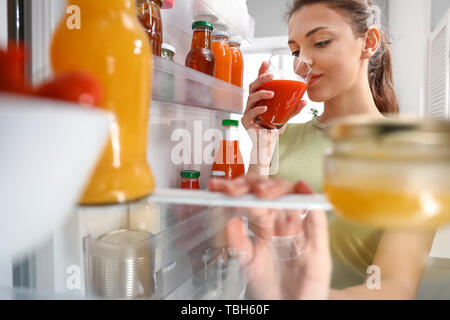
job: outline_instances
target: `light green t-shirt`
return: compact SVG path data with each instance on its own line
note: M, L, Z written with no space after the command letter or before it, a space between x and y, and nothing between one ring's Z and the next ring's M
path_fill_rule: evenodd
M330 212L328 214L330 241L330 246L333 262L332 288L340 289L363 284L367 275L367 269L372 263L383 231L355 224ZM322 193L323 165L325 150L331 147L332 143L324 134L324 125L316 119L302 124L288 124L286 130L279 140L279 165L278 172L272 177L284 177L294 183L300 180L305 182L317 193Z

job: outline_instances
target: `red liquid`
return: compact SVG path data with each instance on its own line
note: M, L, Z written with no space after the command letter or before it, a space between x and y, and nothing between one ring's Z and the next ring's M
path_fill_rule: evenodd
M241 176L245 174L245 169L243 159L239 147L239 141L229 141L223 140L217 153L212 169L214 171L222 171L226 174L225 179L234 179Z
M200 189L199 185L199 181L197 180L186 180L181 182L181 189L194 190L198 190Z
M308 85L300 81L290 80L273 80L262 85L258 90L264 90L273 91L275 94L274 98L270 99L262 100L256 106L267 106L268 108L265 113L257 117L256 122L263 127L269 129L278 129L288 122L289 120L294 114L301 101Z

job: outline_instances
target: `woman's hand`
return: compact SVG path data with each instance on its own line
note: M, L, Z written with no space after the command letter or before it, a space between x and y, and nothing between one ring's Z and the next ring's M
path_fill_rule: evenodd
M276 93L271 91L263 90L258 90L262 85L272 80L274 76L270 73L268 73L268 62L263 62L259 70L258 78L249 86L249 96L243 118L241 121L252 141L253 145L251 155L249 172L255 173L261 175L267 176L270 169L270 163L277 143L280 135L286 130L286 124L279 130L267 130L256 123L256 119L267 111L267 106L256 106L262 100L272 99ZM306 104L306 101L302 101L294 114L294 116L300 112Z
M262 90L258 89L265 83L270 82L273 78L273 74L269 73L268 72L269 67L268 63L264 61L261 66L259 70L258 77L254 82L250 84L249 89L249 95L244 115L241 121L246 130L258 130L262 129L267 130L257 124L255 120L259 115L264 114L267 110L267 106L256 106L261 100L272 99L276 93L272 91ZM306 105L306 101L303 100L297 109L293 116L297 115ZM280 133L283 133L285 126L280 129Z
M252 242L249 237L244 231L242 220L238 218L232 218L226 227L228 243L232 250L237 256L246 273L253 296L257 299L327 299L329 295L331 272L331 259L329 247L327 218L325 212L318 210L314 210L306 212L299 210L253 209L242 214L248 217L250 229L255 232L256 240ZM254 193L257 197L265 199L274 199L290 193L312 193L311 189L301 181L295 185L284 179L267 180L258 176L248 176L229 181L219 180L210 180L210 190L222 192L230 196L239 196L249 193Z

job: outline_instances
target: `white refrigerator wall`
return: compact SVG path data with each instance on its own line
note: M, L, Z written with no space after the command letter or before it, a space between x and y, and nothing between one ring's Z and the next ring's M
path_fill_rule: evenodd
M394 1L389 1L389 30L392 42L391 46L394 81L395 87L399 101L401 113L423 115L424 113L427 96L428 45L431 28L431 0L396 0Z

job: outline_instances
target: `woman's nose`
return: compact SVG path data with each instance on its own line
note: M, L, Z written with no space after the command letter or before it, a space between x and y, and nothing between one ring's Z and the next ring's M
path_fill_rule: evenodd
M300 58L305 62L311 66L313 65L313 61L312 57L309 56L304 53L302 53L301 55L300 53Z

